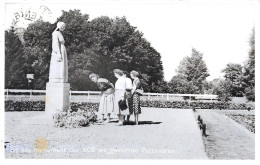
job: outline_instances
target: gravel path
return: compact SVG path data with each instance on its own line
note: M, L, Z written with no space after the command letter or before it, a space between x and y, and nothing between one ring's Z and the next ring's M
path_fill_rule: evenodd
M201 116L203 120L207 125L207 132L208 136L203 138L205 146L206 151L210 159L255 159L255 134L251 132L243 126L239 124L224 114L227 113L232 113L236 114L240 113L243 114L247 113L252 114L255 112L239 111L227 111L201 110L197 110Z
M142 113L140 116L140 125L132 125L132 123L124 126L116 126L116 121L110 123L90 125L89 127L79 128L73 129L55 128L52 125L40 124L33 125L22 122L25 118L28 119L33 116L39 116L45 112L5 112L6 124L5 141L9 142L6 149L6 158L96 158L101 159L105 158L114 159L174 159L207 159L203 144L202 138L193 114L192 110L170 109L142 108ZM40 138L46 139L48 144L48 149L44 152L34 152L34 142ZM130 120L134 120L132 115Z

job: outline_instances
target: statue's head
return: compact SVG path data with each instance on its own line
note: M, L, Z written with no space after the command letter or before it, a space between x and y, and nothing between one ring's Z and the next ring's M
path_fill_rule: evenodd
M55 28L61 30L59 31L64 31L65 30L65 26L66 26L64 22L58 22L57 24L57 28Z

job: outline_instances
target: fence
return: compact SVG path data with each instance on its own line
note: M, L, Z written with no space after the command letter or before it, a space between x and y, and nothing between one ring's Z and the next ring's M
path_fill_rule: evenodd
M217 95L194 94L180 94L160 93L144 93L141 97L141 99L146 100L144 99L151 100L157 100L174 101L178 101L183 100L183 96L189 99L190 102L194 97L197 100L205 100L212 101L217 99ZM21 99L22 98L28 98L29 96L29 100L34 99L32 98L40 99L44 99L45 97L45 90L35 90L15 89L5 89L5 95L6 99L15 98ZM99 100L101 93L100 91L70 91L70 99L73 100L83 100L88 101Z

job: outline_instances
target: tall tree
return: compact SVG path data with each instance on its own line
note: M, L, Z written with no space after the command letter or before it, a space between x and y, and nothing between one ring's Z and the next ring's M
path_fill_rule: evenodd
M250 47L249 54L249 58L244 67L243 82L244 80L245 94L246 98L250 101L255 101L255 28L253 28L250 38L250 43L249 41Z
M244 92L243 84L242 79L242 65L238 64L228 63L230 64L227 64L226 68L221 71L225 73L224 74L225 79L227 79L231 81L231 91L230 91L232 96L237 97L242 97Z
M206 64L203 60L203 54L196 50L197 49L192 48L192 53L191 57L185 57L180 63L177 70L176 69L177 74L178 75L173 77L169 84L170 86L173 90L172 92L181 93L188 93L195 94L203 93L203 90L204 82L209 75Z
M27 88L27 84L26 73L27 72L26 68L24 55L23 46L13 27L12 26L10 30L5 31L5 88L13 89L20 88Z

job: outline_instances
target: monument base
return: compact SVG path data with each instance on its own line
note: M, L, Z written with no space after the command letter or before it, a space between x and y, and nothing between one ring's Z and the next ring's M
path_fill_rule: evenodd
M49 116L51 116L57 112L63 110L68 110L69 108L69 98L70 84L68 83L52 83L48 82L46 85L46 91L45 110L45 114Z

